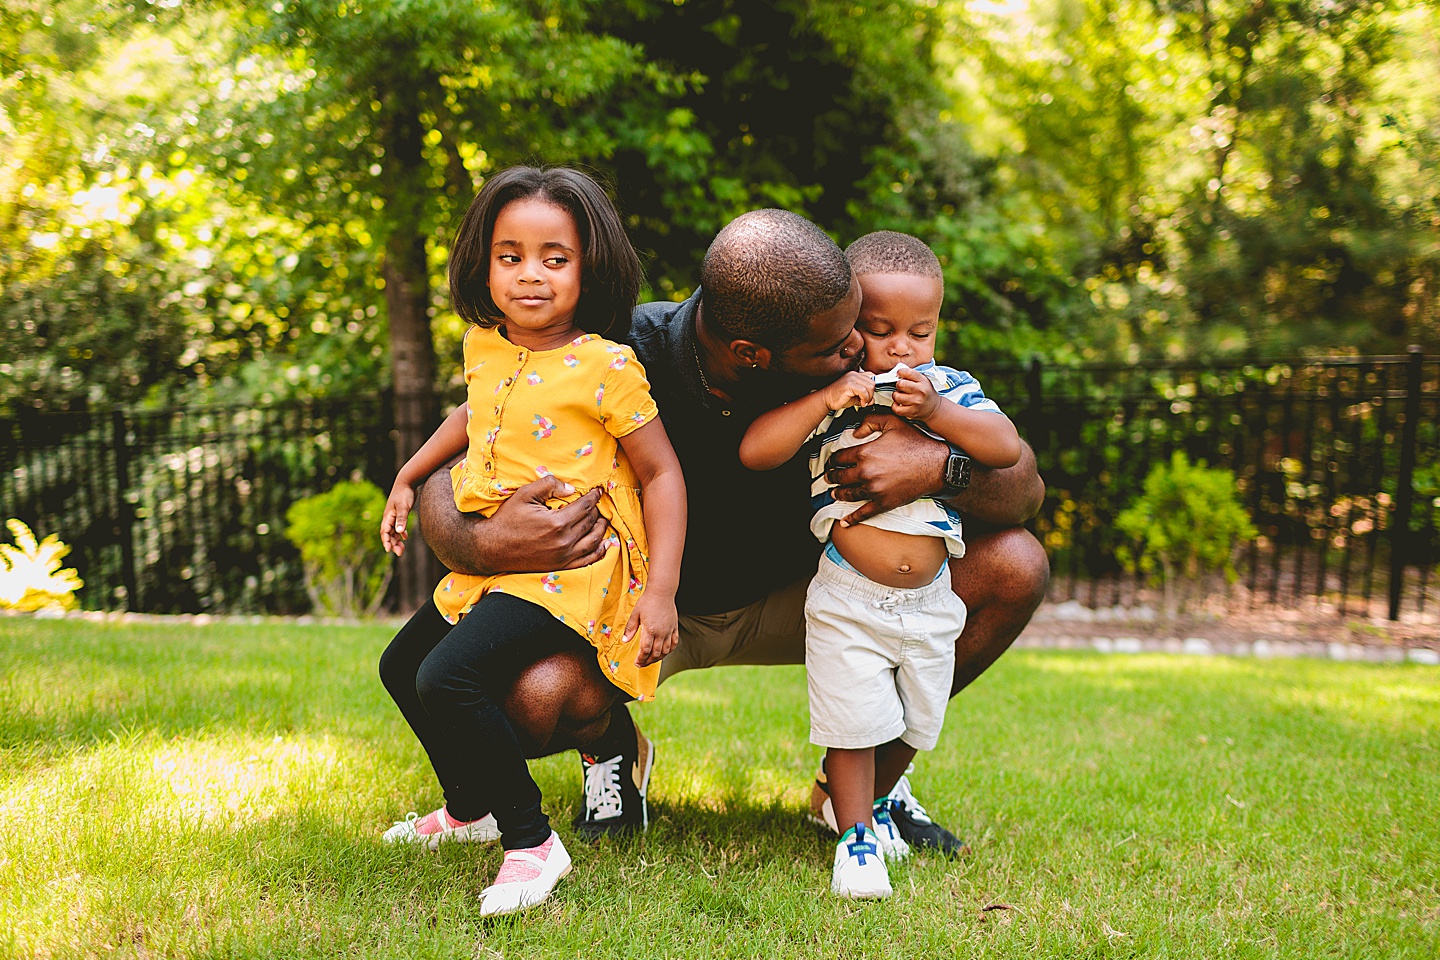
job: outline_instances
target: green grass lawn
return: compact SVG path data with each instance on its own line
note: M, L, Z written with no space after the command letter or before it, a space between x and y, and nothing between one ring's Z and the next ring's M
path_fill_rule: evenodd
M803 672L798 668L740 668L682 675L635 715L659 746L648 835L590 847L568 833L582 787L576 758L564 755L534 764L550 810L577 864L550 902L521 916L482 923L475 898L500 863L497 847L449 847L436 854L381 845L378 834L408 810L428 811L440 798L422 754L380 685L373 666L391 631L386 626L118 624L0 618L0 957L60 956L393 957L1424 957L1440 957L1440 669L1416 667L1013 651L953 705L939 749L923 757L912 781L934 815L967 837L975 852L958 863L923 855L891 870L897 895L882 903L841 903L827 892L832 846L803 817L819 750L808 745Z

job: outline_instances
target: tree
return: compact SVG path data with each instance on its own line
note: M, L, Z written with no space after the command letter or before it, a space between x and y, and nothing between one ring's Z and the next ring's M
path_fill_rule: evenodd
M639 71L634 49L612 38L587 33L585 3L492 5L450 3L443 0L375 0L363 3L290 0L261 10L245 8L233 68L235 79L212 104L220 120L213 126L211 148L230 179L284 209L301 211L311 225L341 230L367 255L358 266L383 293L389 332L391 377L396 399L397 459L418 448L435 421L435 367L430 319L436 311L430 275L446 258L446 230L487 170L542 154L605 153L604 129L565 124L565 113L587 110L618 81ZM416 607L434 574L426 552L417 550L401 565L402 604Z
M1004 16L957 12L956 48L984 64L962 87L956 112L992 135L986 147L1059 239L1061 264L1081 278L1089 296L1076 338L1091 356L1141 357L1345 351L1393 352L1412 342L1440 346L1436 203L1440 196L1433 128L1438 119L1434 4L1352 0L1320 6L1286 0L1083 0L1034 4Z

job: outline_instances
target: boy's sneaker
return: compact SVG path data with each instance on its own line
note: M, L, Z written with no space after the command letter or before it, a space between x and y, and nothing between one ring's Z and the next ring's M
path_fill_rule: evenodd
M937 849L952 859L970 853L968 845L947 829L933 821L911 791L908 776L902 775L895 786L885 799L892 802L886 811L900 837L910 848ZM810 820L836 834L839 833L828 791L823 764L812 789Z
M493 816L489 813L477 820L466 822L457 821L450 817L446 808L442 807L423 817L414 812L409 813L405 820L396 822L381 835L385 843L413 843L436 851L442 842L488 842L500 839L500 832Z
M911 848L902 837L892 816L894 801L888 797L874 804L872 815L874 832L885 858L892 861L904 859L910 856Z
M547 899L558 883L572 868L571 858L556 833L552 831L550 837L538 847L507 851L494 883L483 890L480 896L480 916L492 916L513 913L536 905Z
M853 834L848 831L837 845L832 876L832 892L842 897L853 899L875 899L889 897L893 892L882 855L872 833L862 824L856 823Z
M968 845L947 829L933 821L911 791L908 776L902 775L888 796L889 814L902 839L913 847L938 850L953 859L971 853Z
M899 860L908 857L912 851L900 834L890 814L889 797L875 803L872 810L872 820L874 824L874 839L879 844L881 852L887 860ZM833 832L838 833L832 800L826 792L819 811L812 811L811 820Z
M575 831L590 840L623 834L635 830L644 831L648 826L647 790L655 755L655 746L637 728L635 748L605 760L581 751L585 788L585 808L573 821Z

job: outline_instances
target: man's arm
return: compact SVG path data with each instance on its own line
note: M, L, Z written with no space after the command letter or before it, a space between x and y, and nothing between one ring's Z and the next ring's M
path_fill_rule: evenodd
M920 498L938 494L943 488L943 470L950 451L948 445L924 435L898 416L877 413L867 416L855 433L857 439L878 432L882 434L877 440L838 451L830 461L826 477L837 486L833 493L836 499L861 503L849 518L853 523ZM1014 466L997 469L974 467L970 486L949 501L963 515L998 526L1018 526L1037 514L1044 500L1045 487L1037 471L1033 451L1023 441L1019 460Z
M547 572L585 566L603 557L601 544L606 524L595 507L601 491L593 490L571 504L555 509L548 508L547 499L573 489L553 477L545 477L521 487L488 519L477 513L462 513L456 508L448 471L438 470L421 486L417 507L422 536L440 561L451 571L477 575L526 572Z

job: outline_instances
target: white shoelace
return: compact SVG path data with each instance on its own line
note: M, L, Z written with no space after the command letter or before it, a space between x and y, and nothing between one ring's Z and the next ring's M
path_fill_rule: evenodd
M895 787L890 794L890 798L906 808L907 812L916 820L926 823L933 822L925 809L915 797L911 791L907 776L902 775L897 782Z
M585 769L585 783L586 805L593 819L606 819L618 816L623 812L623 806L620 787L620 772L622 757L618 755L608 760L598 761Z

